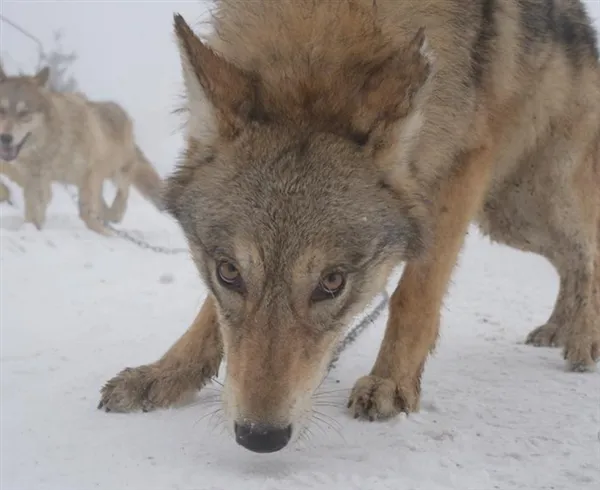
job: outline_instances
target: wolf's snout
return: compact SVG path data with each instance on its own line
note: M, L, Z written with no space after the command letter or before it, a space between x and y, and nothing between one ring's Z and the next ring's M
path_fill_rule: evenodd
M292 426L282 427L271 426L259 424L241 424L235 423L235 430L236 442L240 445L251 451L258 453L269 453L276 452L282 449L287 445L291 438L292 432Z
M7 146L11 145L13 141L13 137L11 134L7 133L2 133L0 136L0 143Z

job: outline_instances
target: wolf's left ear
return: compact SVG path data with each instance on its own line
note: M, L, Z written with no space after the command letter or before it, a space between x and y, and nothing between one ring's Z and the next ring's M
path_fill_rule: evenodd
M358 110L355 116L354 124L357 130L369 132L375 129L374 126L388 125L404 119L414 110L417 97L432 75L434 58L428 43L424 28L420 28L408 43L400 49L396 51L368 71L359 93Z
M40 86L45 86L49 79L50 75L50 70L48 66L42 68L33 78L36 84Z
M210 138L216 136L233 137L242 129L243 125L254 119L257 113L257 76L245 71L226 60L206 45L197 37L181 15L177 14L174 17L174 27L180 50L184 81L187 93L187 101L190 121L188 129L194 137L205 136Z

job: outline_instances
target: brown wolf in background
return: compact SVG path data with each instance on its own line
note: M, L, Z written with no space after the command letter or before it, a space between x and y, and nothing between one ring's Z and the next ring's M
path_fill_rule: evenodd
M113 102L92 102L80 93L58 93L45 88L50 69L44 68L34 76L7 76L0 66L0 171L23 188L25 205L25 220L41 229L45 221L46 210L51 198L51 185L53 181L76 185L79 190L79 215L90 229L103 234L108 233L102 222L120 222L126 210L130 184L134 185L145 197L162 210L162 180L135 142L132 121L122 107ZM107 179L113 180L117 192L111 207L106 206L102 194L103 182ZM9 191L3 183L0 193L9 201Z
M214 35L203 43L179 15L175 19L188 101L187 149L166 190L166 204L187 235L195 262L210 291L194 323L160 360L145 366L125 369L104 386L99 407L111 411L149 410L172 405L211 380L226 354L224 403L237 443L255 452L273 452L285 447L301 426L313 393L321 381L335 344L349 319L384 287L391 270L405 260L403 275L391 299L387 329L372 371L356 382L348 403L353 416L374 420L418 410L423 369L438 336L441 306L469 224L475 221L493 240L546 257L560 274L560 291L548 323L532 331L527 342L540 346L562 345L569 370L592 370L600 354L600 76L596 36L580 0L220 0L213 18Z

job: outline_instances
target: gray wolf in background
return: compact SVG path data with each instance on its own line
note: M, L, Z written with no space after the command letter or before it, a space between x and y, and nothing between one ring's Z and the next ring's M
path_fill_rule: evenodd
M174 18L187 92L187 149L166 187L165 204L187 234L193 259L210 292L193 324L160 360L145 366L126 369L103 386L100 408L122 412L170 406L211 380L225 356L224 408L237 443L254 452L272 452L283 448L301 431L313 394L321 382L335 345L350 319L385 286L389 274L401 261L405 263L402 277L391 299L387 328L373 369L355 383L347 404L354 417L376 420L419 409L422 371L439 335L440 309L468 227L474 221L493 240L546 257L560 274L560 291L548 322L532 331L527 342L540 346L561 345L570 371L594 370L600 351L600 73L596 36L580 0L219 0L213 17L214 33L206 42L198 38L179 15Z
M46 67L33 76L7 76L0 66L0 171L23 188L25 205L25 220L41 229L45 221L46 210L51 198L51 183L56 182L75 185L79 191L79 216L90 229L103 234L107 233L103 222L120 222L126 210L130 184L134 185L144 196L162 210L162 180L135 142L132 121L124 110L114 102L90 102L82 93L58 93L45 88L50 71ZM112 206L107 206L102 195L103 184L106 179L112 180L117 190ZM3 185L0 196L10 200L7 187Z

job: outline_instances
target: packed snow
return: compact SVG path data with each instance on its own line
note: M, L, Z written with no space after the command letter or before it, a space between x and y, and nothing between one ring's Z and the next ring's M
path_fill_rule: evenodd
M567 373L559 350L527 346L522 343L528 332L548 319L558 288L558 276L544 259L491 243L472 228L445 304L440 341L425 370L422 412L387 422L369 423L352 419L346 411L346 398L355 380L370 370L382 337L386 314L373 323L340 359L320 390L329 394L319 398L309 438L271 455L256 455L236 445L217 410L219 385L212 385L185 407L148 413L116 414L96 410L101 385L124 367L154 361L186 330L204 299L205 290L187 253L166 254L142 248L120 237L102 237L84 228L69 193L56 184L46 227L42 232L22 223L23 205L20 190L5 179L14 194L14 206L0 205L1 462L0 485L1 490L278 490L282 489L381 490L597 490L600 486L600 373ZM146 66L124 74L113 66L124 67L142 46L134 33L126 55L114 54L114 46L105 47L104 59L85 60L80 83L98 97L119 99L130 110L136 120L141 145L164 174L170 170L178 148L177 123L168 114L176 100L179 78L176 54L169 31L172 11L181 11L193 21L201 16L201 8L190 2L142 3L152 28L156 29L165 63L155 52L143 56L154 61L153 80ZM50 19L68 26L85 18L74 37L90 50L94 40L86 36L87 26L93 33L95 2L42 4L5 3L3 13L22 23L40 27ZM120 228L144 242L162 247L185 249L185 241L175 221L157 212L133 190L128 212ZM104 15L118 25L110 34L128 29L151 38L135 20L142 2L105 2ZM600 14L600 3L588 2L593 13ZM46 9L49 16L33 15L33 8ZM401 270L389 282L390 293ZM110 84L108 71L119 75Z
M161 355L192 321L206 292L187 253L167 255L144 249L119 237L103 238L88 231L78 219L73 201L58 185L47 226L42 232L22 224L20 201L2 208L1 236L2 406L2 490L173 489L281 489L285 488L474 490L495 489L597 490L600 479L600 374L566 373L559 350L523 346L525 334L548 317L557 289L557 275L543 259L489 243L472 230L446 302L440 346L425 370L422 412L390 422L370 423L353 420L345 410L346 395L356 379L370 370L386 323L384 314L345 352L321 389L332 392L314 408L323 413L311 428L311 437L274 455L254 455L236 445L216 411L217 384L186 407L150 413L108 414L96 409L101 385L123 367L149 362ZM178 226L133 193L131 208L121 228L151 244L172 248L186 247Z

